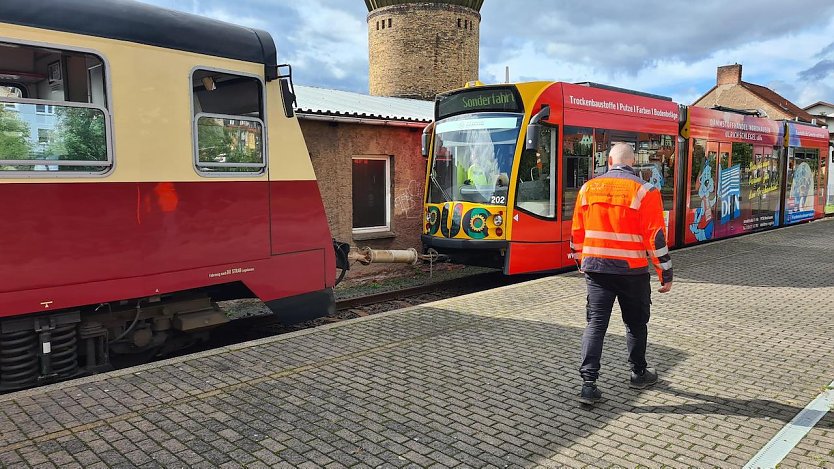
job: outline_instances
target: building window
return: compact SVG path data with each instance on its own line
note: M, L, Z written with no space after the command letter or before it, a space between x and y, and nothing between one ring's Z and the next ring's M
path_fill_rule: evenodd
M385 23L384 19L382 22L382 29L384 30L386 26Z
M192 77L195 136L195 166L201 174L223 174L227 175L260 174L265 170L265 140L262 103L262 82L257 78L205 70L196 70Z
M51 105L36 105L36 113L41 114L55 114L55 106Z
M469 22L468 20L464 20L464 29L469 29Z
M376 23L376 30L379 30L380 29L380 25L378 20Z
M388 28L391 28L392 26L392 20L390 17L388 20Z
M459 17L457 20L457 27L460 28L462 27L462 21Z
M18 44L0 43L0 46L14 46L14 54L7 54L3 67L4 74L26 74L30 82L25 86L14 83L0 84L0 133L8 138L0 139L0 175L18 172L36 172L40 176L69 173L73 175L106 173L114 165L110 143L110 116L107 108L104 63L100 57L88 53ZM96 67L101 72L93 76L88 71ZM20 102L24 98L35 102Z
M361 156L353 158L352 167L352 194L353 216L353 229L354 233L390 231L390 202L391 198L390 175L390 156Z
M52 130L50 129L38 128L38 143L43 144L47 144L51 142L52 138Z

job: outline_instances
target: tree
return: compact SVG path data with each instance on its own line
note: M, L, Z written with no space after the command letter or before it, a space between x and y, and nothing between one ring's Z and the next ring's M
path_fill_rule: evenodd
M263 163L262 147L260 125L249 121L238 121L234 120L208 117L201 117L198 123L198 147L199 161L206 163L220 162L231 163Z
M56 156L61 160L86 161L106 161L107 157L105 118L102 112L98 109L57 106L56 111L58 118L55 141L46 151Z
M30 130L27 124L15 112L7 110L0 106L0 159L8 160L19 159L29 159L32 151L30 140Z

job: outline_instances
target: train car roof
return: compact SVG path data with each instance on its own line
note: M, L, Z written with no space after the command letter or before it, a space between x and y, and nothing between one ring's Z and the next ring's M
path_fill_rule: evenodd
M191 14L158 7L131 0L92 1L88 0L1 0L0 5L0 22L119 40L263 64L270 70L277 66L277 55L273 38L266 32Z

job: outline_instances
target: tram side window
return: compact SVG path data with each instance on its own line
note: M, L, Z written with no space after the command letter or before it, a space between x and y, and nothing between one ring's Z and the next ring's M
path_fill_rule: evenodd
M195 165L199 172L207 174L228 174L233 175L262 173L266 165L265 161L262 82L257 78L207 70L196 70L192 76L193 104L196 146Z
M798 147L794 149L793 156L789 163L788 180L790 196L799 199L806 200L806 198L810 200L823 189L818 185L819 149Z
M754 154L754 149L753 144L737 142L732 142L732 168L738 165L740 193L742 204L752 200L752 188L755 181Z
M35 172L44 175L71 173L75 175L104 173L112 167L112 156L109 144L109 119L103 60L94 54L0 42L0 72L8 82L0 83L0 173Z
M525 150L522 154L519 167L516 203L518 207L533 214L548 218L556 218L556 200L558 149L558 127L552 126L541 126L539 138L539 148L535 150Z
M690 177L689 209L694 209L708 203L707 197L714 192L715 185L714 180L715 168L714 153L708 159L706 151L707 145L706 140L696 138L693 142L692 165Z
M674 205L674 177L675 155L675 138L670 135L639 133L636 154L635 171L644 181L648 182L661 191L664 210L672 210Z
M579 189L591 176L591 171L593 158L592 153L594 139L593 129L581 127L564 127L563 148L564 160L562 212L564 221L572 218Z

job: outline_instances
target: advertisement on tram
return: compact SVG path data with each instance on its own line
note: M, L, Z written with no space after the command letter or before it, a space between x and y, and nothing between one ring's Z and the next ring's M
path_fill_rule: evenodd
M774 121L746 114L690 107L688 111L690 133L689 148L690 161L688 178L687 205L684 234L686 245L769 228L778 225L781 206L779 198L781 183L780 144L782 140L782 125Z
M829 156L824 167L826 169L827 177L826 204L825 202L824 213L828 215L834 214L834 168L831 167L834 165L834 147L829 146L828 152ZM832 142L832 137L828 140Z
M824 128L788 121L787 126L787 185L785 195L785 224L792 224L822 216L825 204L825 188L827 172L828 131Z

